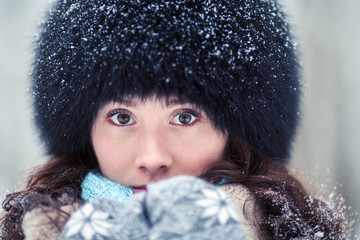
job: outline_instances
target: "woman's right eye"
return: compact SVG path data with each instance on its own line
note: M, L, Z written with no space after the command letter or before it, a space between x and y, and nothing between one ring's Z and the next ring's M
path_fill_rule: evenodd
M111 123L117 125L122 126L129 125L133 125L135 122L134 118L129 114L127 113L120 112L118 113L111 114L110 119L109 119Z

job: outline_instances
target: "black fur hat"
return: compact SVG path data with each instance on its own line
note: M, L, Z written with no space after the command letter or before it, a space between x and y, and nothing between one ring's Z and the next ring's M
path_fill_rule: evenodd
M183 101L194 103L203 109L212 121L215 127L235 138L241 138L260 151L283 162L289 155L298 120L299 102L299 66L288 26L276 1L269 0L73 0L60 0L55 5L43 25L37 45L33 74L36 120L49 154L58 155L82 154L91 144L90 134L92 125L99 109L106 102L134 96L145 97L153 95L167 98L175 96Z

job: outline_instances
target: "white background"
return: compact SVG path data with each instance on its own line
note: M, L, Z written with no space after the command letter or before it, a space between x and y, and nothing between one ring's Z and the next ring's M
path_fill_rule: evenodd
M302 178L311 178L303 183L309 185L310 180L318 185L325 184L327 189L332 189L335 183L343 184L337 191L343 194L349 205L353 206L352 212L360 212L360 76L360 0L281 0L288 15L297 42L303 69L303 106L301 115L302 121L294 147L292 166ZM31 90L29 75L32 57L32 44L36 37L38 23L42 15L48 11L50 0L0 0L0 154L0 201L7 192L18 189L23 185L29 170L35 165L46 161L32 121Z

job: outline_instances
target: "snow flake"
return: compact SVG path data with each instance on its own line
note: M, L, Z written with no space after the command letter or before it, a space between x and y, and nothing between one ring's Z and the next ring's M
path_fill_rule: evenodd
M83 238L81 239L89 240L93 238L96 233L103 236L110 236L109 231L107 231L115 226L109 222L108 219L110 215L102 211L95 210L92 204L87 204L78 211L73 214L67 224L69 227L65 233L65 237L68 237L79 234Z
M316 231L315 236L320 238L324 237L324 232L320 231L318 232L317 233Z
M228 221L229 219L233 219L238 222L238 218L236 213L232 207L230 205L226 197L225 193L219 191L206 189L202 189L202 194L207 198L199 200L195 202L195 204L204 208L206 208L205 209L202 215L202 218L206 218L214 216L216 216L219 221L221 225L225 225Z
M79 8L80 4L78 3L74 3L72 4L71 4L70 8L65 12L63 16L65 17L69 15L74 9Z

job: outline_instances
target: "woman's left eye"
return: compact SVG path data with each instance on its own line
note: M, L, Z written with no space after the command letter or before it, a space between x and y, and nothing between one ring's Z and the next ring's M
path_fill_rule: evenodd
M110 118L110 122L116 125L120 126L131 125L135 123L135 122L134 118L131 115L127 113L119 112L120 113L113 114Z
M176 114L174 118L172 119L171 124L182 125L190 125L195 122L195 121L199 119L198 115L194 113L185 112L181 112L181 113Z

